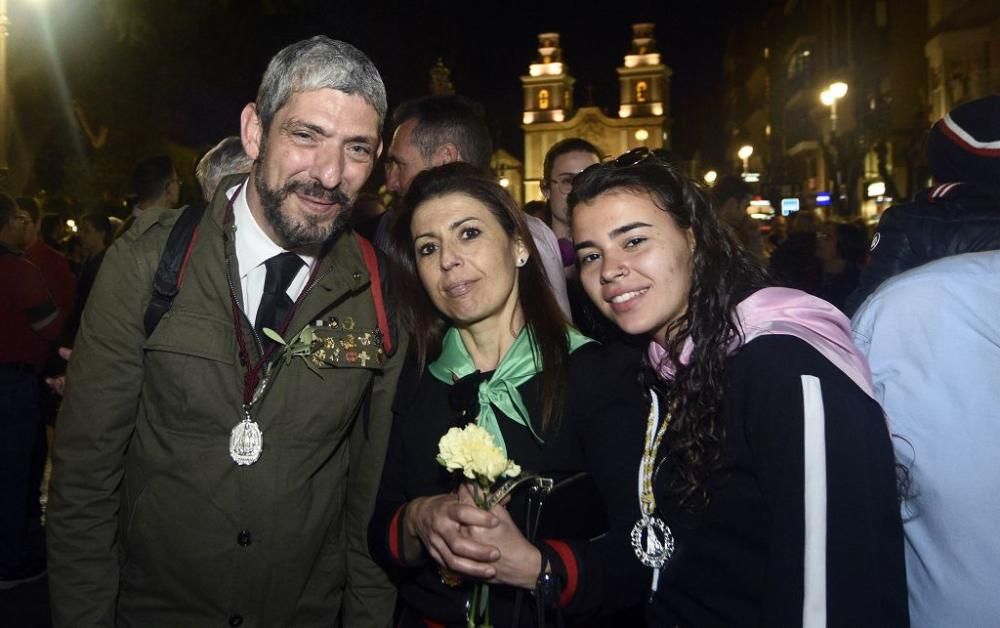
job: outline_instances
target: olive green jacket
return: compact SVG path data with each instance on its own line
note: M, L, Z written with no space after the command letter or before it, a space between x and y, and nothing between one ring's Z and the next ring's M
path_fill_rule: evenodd
M148 211L109 250L91 295L69 368L66 395L58 423L48 521L49 573L55 626L337 626L388 626L396 593L385 575L367 555L366 530L380 477L391 420L390 406L405 349L401 346L381 369L352 367L311 370L299 356L281 366L253 416L263 432L263 452L255 465L237 466L229 455L229 433L241 418L243 374L234 330L224 251L223 222L226 189L240 179L227 179L206 212L181 291L148 340L142 327L155 269L178 210ZM369 275L353 235L341 234L321 263L317 284L305 297L288 330L296 331L319 318L353 319L356 331L377 330ZM232 275L238 299L242 299L236 257L232 251ZM249 322L241 315L244 331L257 355Z

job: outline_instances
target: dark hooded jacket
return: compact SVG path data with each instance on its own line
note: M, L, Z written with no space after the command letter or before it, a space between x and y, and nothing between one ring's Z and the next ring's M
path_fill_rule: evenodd
M928 262L954 255L1000 249L1000 186L965 183L945 183L922 191L913 202L890 207L883 214L872 242L870 262L862 273L859 286L847 300L845 312L850 317L869 296L887 279Z

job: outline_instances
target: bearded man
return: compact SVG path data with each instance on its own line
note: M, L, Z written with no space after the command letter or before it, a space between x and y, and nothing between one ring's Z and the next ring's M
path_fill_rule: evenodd
M388 435L391 399L404 352L390 348L374 255L346 229L350 206L379 158L386 97L382 80L368 57L347 43L317 37L287 46L270 61L256 99L241 112L241 140L253 164L251 173L223 179L188 250L181 288L150 334L144 322L156 269L180 210L148 210L110 249L88 303L70 364L55 450L48 528L52 604L56 626L332 626L384 626L390 623L395 593L384 573L368 558L365 530L372 509ZM292 339L320 328L324 343L299 342L296 353L274 338Z

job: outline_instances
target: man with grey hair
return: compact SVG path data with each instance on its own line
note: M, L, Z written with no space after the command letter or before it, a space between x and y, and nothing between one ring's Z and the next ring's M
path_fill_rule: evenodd
M237 136L230 136L225 138L208 151L198 162L195 169L195 175L201 188L205 201L211 202L220 181L225 177L232 174L249 172L253 163L244 150L241 138Z
M391 622L395 590L367 553L366 534L388 438L392 396L405 351L386 319L374 250L344 228L349 208L379 158L386 99L382 81L372 62L353 46L321 36L287 46L270 61L255 101L243 108L240 141L253 163L249 174L224 178L192 237L174 254L185 263L167 314L149 321L153 277L166 247L177 248L171 230L196 215L174 210L145 211L108 252L88 304L70 363L56 444L48 518L49 573L55 626L333 626L388 626Z

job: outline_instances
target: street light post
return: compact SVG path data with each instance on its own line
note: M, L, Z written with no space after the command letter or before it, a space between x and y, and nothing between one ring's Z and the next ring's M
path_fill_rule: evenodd
M9 29L9 20L7 8L7 0L0 0L0 189L6 189L8 174L8 100L7 65L7 41Z
M837 101L845 96L848 90L848 85L843 82L835 82L829 85L827 89L821 92L820 97L821 102L826 106L830 107L831 134L836 133L837 117L837 108L836 110Z
M748 161L754 150L751 145L743 145L738 151L737 155L742 161L742 171L744 175L749 171Z
M830 108L830 125L829 154L833 163L834 176L833 181L833 194L838 213L842 213L841 171L840 166L841 154L836 144L837 136L837 102L848 93L848 85L840 80L832 83L820 93L820 100L822 104Z

